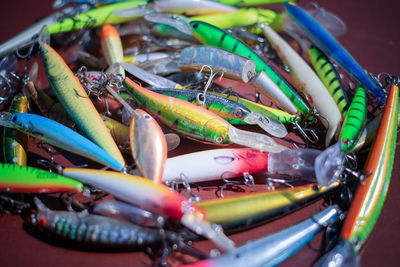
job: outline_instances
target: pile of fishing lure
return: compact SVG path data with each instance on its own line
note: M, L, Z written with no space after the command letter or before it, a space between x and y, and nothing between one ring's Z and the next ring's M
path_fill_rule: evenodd
M369 76L335 39L346 30L344 24L332 14L319 8L301 8L293 3L283 3L284 13L276 12L265 7L247 7L285 1L169 1L57 1L53 5L58 11L0 46L1 102L0 124L4 126L3 139L4 163L0 164L1 212L20 214L43 234L83 249L118 250L123 249L145 251L159 264L166 265L176 249L191 256L188 266L251 266L277 265L287 259L321 232L327 229L325 244L315 265L336 264L357 264L359 252L373 228L383 205L389 182L394 158L399 108L398 77L386 74ZM273 234L236 246L228 235L260 225L324 197L327 208L310 218ZM201 239L211 240L217 249L205 253L196 249L192 242ZM217 197L205 200L200 199L205 188L215 188ZM65 202L65 211L48 209L55 200ZM240 187L256 187L256 192L240 193Z

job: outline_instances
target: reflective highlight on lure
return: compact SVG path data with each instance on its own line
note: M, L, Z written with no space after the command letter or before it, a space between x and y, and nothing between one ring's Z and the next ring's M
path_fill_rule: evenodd
M106 60L109 66L112 66L113 64L123 62L123 58L124 56L123 52L122 43L118 32L115 27L109 24L107 24L102 26L100 33L100 44ZM125 72L123 68L119 66L118 73L125 77Z

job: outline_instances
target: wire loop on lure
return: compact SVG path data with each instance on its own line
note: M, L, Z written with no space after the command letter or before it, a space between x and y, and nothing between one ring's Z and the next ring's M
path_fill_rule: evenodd
M215 73L214 69L211 66L207 65L203 65L199 72L200 73L202 73L204 69L204 68L208 68L210 70L210 74L209 79L208 79L206 84L202 93L198 93L196 99L199 104L202 105L205 103L206 99L206 93L214 79L217 74L220 74L220 81L225 73L221 71L216 71Z
M281 184L286 186L290 188L294 188L294 186L289 182L293 182L297 180L297 178L296 177L292 177L289 179L288 180L284 179L274 178L268 177L266 178L267 190L271 191L276 189L275 188L274 183Z
M48 167L53 167L57 165L54 160L54 156L56 155L60 155L61 154L57 151L51 146L46 143L40 141L36 143L36 147L44 151L48 154L49 158L49 160L37 160L39 164L44 163L45 165L41 165L47 168ZM47 166L45 162L46 161L47 161L51 164L48 165ZM51 168L49 170L51 173ZM56 165L53 165L54 164Z

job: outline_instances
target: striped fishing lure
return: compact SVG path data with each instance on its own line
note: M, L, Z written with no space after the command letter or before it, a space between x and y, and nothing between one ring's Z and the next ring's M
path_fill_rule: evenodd
M268 76L272 79L293 103L298 109L301 114L306 115L310 113L310 109L304 101L286 81L262 58L243 42L224 31L210 24L199 21L191 21L190 24L192 28L193 34L201 43L221 48L226 50L254 60L256 67L256 72L265 71Z
M349 103L348 98L343 86L341 79L334 66L322 51L316 47L313 46L308 49L308 54L311 60L312 65L314 69L325 86L335 101L342 115L342 118L344 118L347 111Z
M363 127L365 123L367 113L367 109L366 96L365 90L362 86L358 86L354 97L351 103L343 124L339 137L339 140L342 141L342 148L345 153L347 153L352 150L357 143L359 137L362 132Z

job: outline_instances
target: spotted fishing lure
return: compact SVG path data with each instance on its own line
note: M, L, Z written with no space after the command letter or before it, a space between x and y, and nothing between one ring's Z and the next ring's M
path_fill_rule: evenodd
M37 208L37 213L31 214L31 220L32 224L45 233L59 239L68 241L73 244L83 246L114 249L119 248L144 249L148 247L161 247L162 243L162 237L159 230L138 226L134 224L119 221L115 219L88 213L87 211L78 212L70 211L57 211L48 209L38 198L33 198ZM164 237L168 240L173 240L178 236L174 233L169 231L164 231Z

